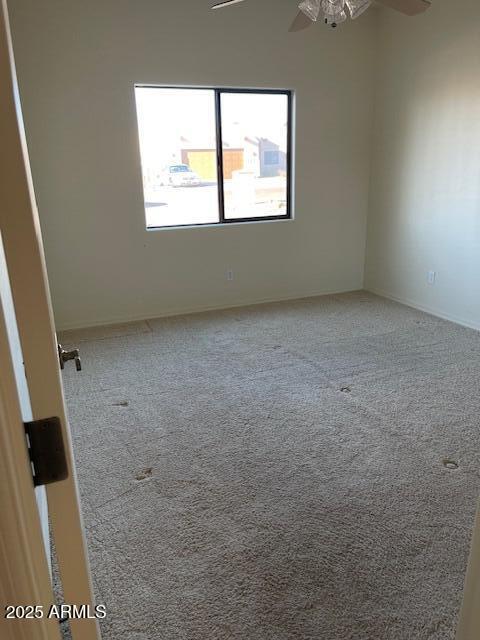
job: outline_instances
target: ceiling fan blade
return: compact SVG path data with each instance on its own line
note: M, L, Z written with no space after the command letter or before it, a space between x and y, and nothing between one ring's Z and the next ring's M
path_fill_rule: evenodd
M413 16L424 12L431 7L431 2L428 0L377 0L379 3L389 7L402 13L409 16Z
M215 3L211 8L213 9L217 9L225 7L231 5L239 3L245 1L243 0L223 0L223 1Z
M289 29L289 32L296 32L304 30L312 25L314 23L300 10L297 15L293 21Z

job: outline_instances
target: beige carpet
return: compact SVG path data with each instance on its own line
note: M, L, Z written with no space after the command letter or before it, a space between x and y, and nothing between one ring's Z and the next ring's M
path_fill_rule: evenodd
M103 640L453 640L480 482L480 334L374 296L360 292L74 332L62 336L63 343L80 347L84 370L78 375L71 366L64 373L97 600L108 607L108 619L102 624Z

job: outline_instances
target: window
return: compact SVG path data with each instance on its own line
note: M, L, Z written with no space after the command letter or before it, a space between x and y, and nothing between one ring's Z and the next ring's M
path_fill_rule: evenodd
M157 228L265 220L286 219L291 218L291 128L292 96L290 91L170 88L146 86L135 86L147 229Z

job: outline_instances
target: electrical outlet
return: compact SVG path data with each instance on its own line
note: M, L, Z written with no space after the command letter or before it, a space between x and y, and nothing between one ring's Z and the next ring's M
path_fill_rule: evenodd
M227 270L226 275L227 282L228 281L233 281L234 279L234 274L233 270Z
M429 285L434 285L436 281L436 272L434 271L428 271L427 276L427 281Z

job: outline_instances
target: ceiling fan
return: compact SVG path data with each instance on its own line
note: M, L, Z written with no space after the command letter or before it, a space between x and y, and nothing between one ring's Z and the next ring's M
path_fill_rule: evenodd
M298 6L300 11L291 26L289 31L298 31L303 29L322 18L326 24L335 27L349 17L353 19L357 18L373 4L374 0L302 0ZM406 15L411 16L425 12L431 5L431 0L376 0L379 3ZM245 1L243 0L223 0L213 4L212 9L218 9Z

